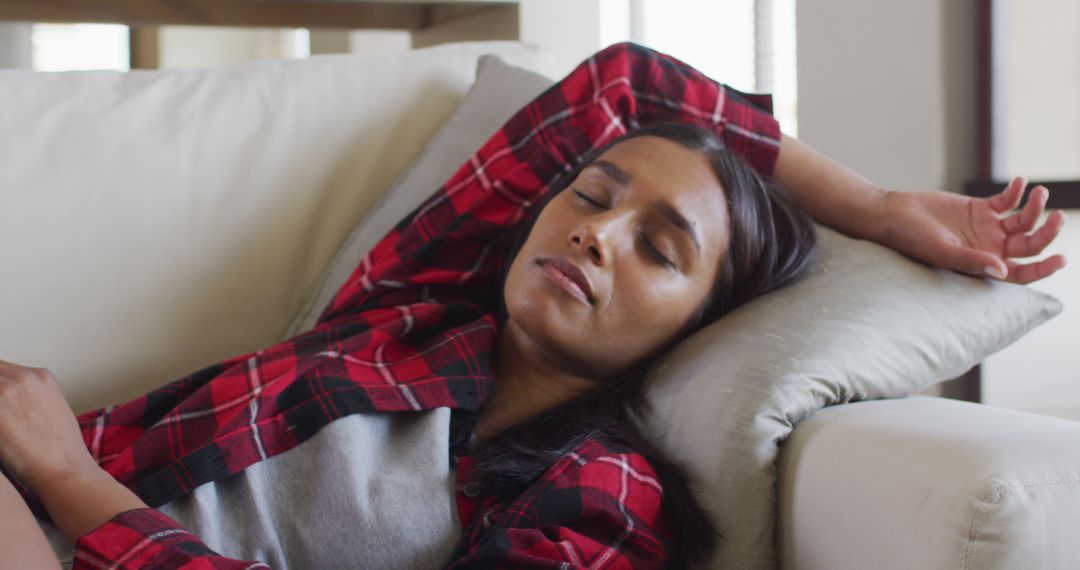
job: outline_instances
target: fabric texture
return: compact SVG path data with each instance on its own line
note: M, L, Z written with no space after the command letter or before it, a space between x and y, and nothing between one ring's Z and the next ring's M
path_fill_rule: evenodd
M403 219L360 262L320 316L314 329L274 346L216 363L125 404L79 416L87 447L103 467L154 507L295 447L330 422L353 413L412 411L447 406L463 413L475 412L490 390L492 379L489 354L496 331L499 241L549 189L549 184L588 152L639 125L662 120L679 120L702 124L718 133L728 146L766 176L773 171L779 148L779 127L768 111L768 96L746 96L714 82L675 59L633 44L617 44L593 56L507 121L439 190ZM666 526L659 513L655 474L639 454L589 441L557 466L566 471L541 480L506 508L505 522L479 533L468 530L454 567L546 567L603 561L616 568L660 566ZM168 560L172 567L247 567L245 563L222 558L161 513L141 509L124 513L78 540L75 567L93 568L105 563Z
M819 410L799 424L785 443L779 466L779 554L782 568L827 568L835 570L956 568L966 570L1075 569L1080 558L1080 543L1067 537L1080 525L1080 455L1070 451L1080 448L1080 422L953 400L919 395L903 399L862 402Z
M301 60L263 61L206 69L44 72L0 69L0 259L4 259L4 294L0 296L4 358L50 368L72 406L79 413L134 398L205 365L277 343L346 236L458 105L474 79L479 55L491 52L526 68L543 68L542 52L518 42L477 42L440 46L387 55L319 55ZM429 195L445 178L425 188Z
M211 549L226 557L261 561L278 570L379 568L442 569L462 534L455 503L455 475L449 463L450 409L445 407L405 414L353 414L327 425L303 445L254 465L237 474L196 488L193 492L161 506L157 509L197 536ZM65 544L52 524L43 523L61 560L73 558L73 545Z

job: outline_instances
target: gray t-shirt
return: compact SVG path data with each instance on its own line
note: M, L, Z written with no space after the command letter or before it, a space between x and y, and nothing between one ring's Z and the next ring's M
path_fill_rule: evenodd
M192 493L163 505L158 509L203 539L210 548L228 557L265 562L276 570L294 569L377 568L440 568L446 563L461 535L455 499L455 472L449 464L449 450L451 409L443 407L417 412L350 415L330 423L306 442L285 453L260 462L231 477L198 487ZM51 524L41 524L66 568L71 563L72 545L67 544Z

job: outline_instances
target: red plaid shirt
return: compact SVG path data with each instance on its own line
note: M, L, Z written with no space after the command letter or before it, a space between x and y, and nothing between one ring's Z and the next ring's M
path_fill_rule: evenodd
M669 119L706 124L762 174L770 175L778 157L780 132L768 96L746 95L716 83L678 60L634 44L618 44L597 53L514 115L443 186L404 219L365 256L310 331L276 345L214 364L125 404L84 414L78 418L87 447L102 467L153 507L297 446L327 424L348 414L419 410L447 406L467 416L479 409L494 382L490 357L498 327L500 240L544 194L557 175L571 168L587 152L640 125ZM595 567L638 568L662 566L667 528L660 509L661 488L648 462L632 450L607 447L591 440L556 464L516 500L506 505L463 495L471 458L464 455L458 466L458 501L464 535L449 565L455 568L529 567L544 568ZM172 520L151 508L124 512L77 540L74 568L259 568L265 565L222 558Z

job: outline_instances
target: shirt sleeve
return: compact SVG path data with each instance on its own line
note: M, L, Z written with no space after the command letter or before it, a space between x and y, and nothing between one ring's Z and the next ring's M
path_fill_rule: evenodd
M588 152L637 127L661 121L680 121L703 125L718 134L729 149L742 157L761 174L771 176L779 154L781 129L771 114L771 96L747 95L716 82L681 61L639 45L620 42L595 54L512 116L442 187L395 226L361 261L319 317L318 325L372 306L390 306L429 301L463 300L488 304L498 297L499 241L546 194L559 175L572 169Z
M638 454L628 453L589 459L577 469L570 469L545 484L547 488L538 498L515 504L495 517L488 532L479 540L473 541L471 550L447 564L448 570L497 569L566 569L599 567L632 570L664 568L670 527L664 518L661 506L662 490L655 473L644 458Z
M75 546L73 570L96 570L102 568L125 570L269 570L269 566L258 562L234 560L220 556L204 544L202 540L182 527L174 520L154 509L136 509L122 513L95 529L79 537Z

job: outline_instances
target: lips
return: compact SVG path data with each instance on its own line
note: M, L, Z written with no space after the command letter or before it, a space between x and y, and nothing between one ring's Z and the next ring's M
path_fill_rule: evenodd
M592 295L592 287L582 270L566 258L561 256L541 258L539 262L544 270L545 274L572 295L589 304L593 304Z

